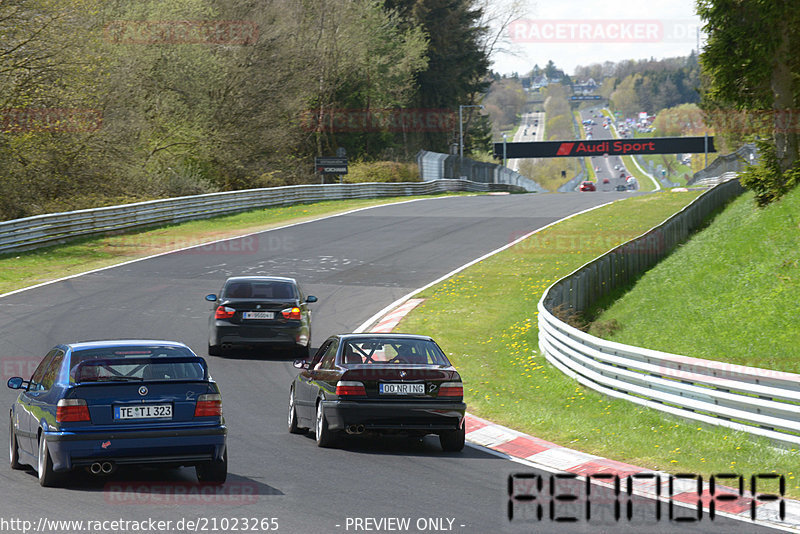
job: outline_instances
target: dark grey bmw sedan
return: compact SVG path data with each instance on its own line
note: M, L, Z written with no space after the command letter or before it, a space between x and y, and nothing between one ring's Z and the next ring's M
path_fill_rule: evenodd
M206 300L213 303L209 321L208 354L221 355L224 350L237 346L291 350L296 357L308 357L311 337L311 311L307 305L318 300L315 296L305 294L295 279L275 276L238 276L227 279L219 293L206 295Z

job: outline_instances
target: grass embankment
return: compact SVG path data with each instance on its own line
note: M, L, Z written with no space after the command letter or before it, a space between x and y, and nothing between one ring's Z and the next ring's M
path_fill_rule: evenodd
M93 237L72 241L67 244L27 251L0 255L0 294L51 280L140 258L207 242L264 230L291 223L300 222L364 207L405 201L416 198L429 198L440 195L330 201L279 207L271 207L235 214L142 230L135 230L122 234Z
M776 472L787 476L787 493L800 498L800 487L795 477L799 462L797 452L785 453L772 448L763 440L753 440L749 435L672 418L657 411L607 397L585 388L550 365L539 351L536 306L544 290L554 282L596 256L658 224L698 195L694 193L666 193L629 198L559 223L421 293L427 300L405 318L396 330L431 335L443 346L463 377L469 410L477 415L562 445L655 470L701 474L726 473L754 474ZM664 323L651 311L657 299L651 298L647 308L640 312L641 330L655 331ZM689 337L682 331L674 337ZM787 314L797 307L788 307Z
M684 355L796 373L800 373L800 345L798 341L800 318L797 301L800 294L800 189L796 189L779 202L764 209L755 208L752 193L743 195L730 204L710 225L677 251L643 276L633 288L612 305L598 319L618 321L622 328L607 337L617 341ZM659 328L651 328L654 320Z
M679 162L676 154L665 154L663 155L641 155L642 159L646 162L652 162L654 169L657 169L658 165L662 165L666 169L665 159L670 162L672 166L671 170L666 177L670 180L686 187L688 179L694 174L690 165L685 165ZM654 132L641 132L634 130L633 134L635 138L647 138L656 136Z
M584 180L587 180L597 182L597 178L590 158L584 158L586 173ZM579 111L577 110L573 112L576 120L579 126L579 133L580 139L586 139L586 135L585 130L582 123L582 119Z
M636 178L639 184L639 189L642 191L656 191L656 186L652 178L648 175L640 170L632 156L620 156L624 166L629 173ZM602 111L603 115L611 119L611 124L609 130L614 138L618 138L615 119L608 109L603 109Z

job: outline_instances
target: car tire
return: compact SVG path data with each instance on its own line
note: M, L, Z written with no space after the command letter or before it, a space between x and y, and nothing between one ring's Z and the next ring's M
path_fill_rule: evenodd
M300 427L298 423L294 399L295 395L294 388L290 388L290 394L288 410L288 429L289 433L294 434L302 434L306 433L308 429Z
M10 465L11 469L18 470L24 469L25 466L19 462L19 456L18 445L15 432L14 430L13 419L10 420L9 437L9 453Z
M196 475L199 482L201 483L219 485L225 483L227 476L227 446L224 452L223 451L222 461L216 461L206 462L195 466Z
M317 405L315 425L315 438L318 447L332 447L336 441L336 437L335 433L329 430L327 421L325 417L321 400Z
M220 345L213 345L209 344L208 347L208 355L213 356L221 356L222 354L222 349Z
M53 487L57 486L59 477L54 471L51 456L50 456L47 444L46 437L42 434L39 439L37 466L38 477L41 486L46 487Z
M444 432L439 435L440 442L442 449L446 452L458 452L464 449L465 441L465 430L463 427L454 431Z

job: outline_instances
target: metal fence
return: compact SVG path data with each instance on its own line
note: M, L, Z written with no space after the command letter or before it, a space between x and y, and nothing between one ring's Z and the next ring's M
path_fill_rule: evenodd
M481 183L514 185L530 192L547 192L544 188L534 181L504 166L492 163L475 161L467 158L422 150L417 155L417 161L420 174L422 180L459 179L459 178Z
M477 192L521 190L513 185L476 183L463 180L438 180L429 182L302 185L225 192L183 197L29 217L0 223L0 254L31 249L63 242L70 238L126 229L172 223L205 218L263 207L332 200L394 196L422 195L453 191L470 191Z
M610 292L629 284L644 271L655 265L705 221L707 216L743 191L734 173L726 173L720 177L724 182L709 190L665 222L637 238L619 246L576 270L547 289L539 303L539 347L550 363L584 385L610 396L623 399L664 412L714 425L724 426L793 445L800 444L800 375L686 357L617 343L597 338L567 324L571 313L586 311Z

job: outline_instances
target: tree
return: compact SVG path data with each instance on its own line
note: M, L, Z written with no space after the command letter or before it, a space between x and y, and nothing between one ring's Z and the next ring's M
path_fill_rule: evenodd
M488 28L483 25L484 13L474 0L385 0L386 9L394 10L410 25L419 26L428 38L427 66L416 74L417 90L414 102L418 107L428 109L452 109L457 112L460 105L478 105L491 82L489 77ZM425 133L419 137L420 144L430 150L446 151L448 146L458 136L458 124L452 132ZM475 114L475 108L466 108L464 112L464 129L468 130Z
M766 130L761 132L763 153L761 167L745 177L744 183L755 190L760 203L767 203L785 193L795 181L800 169L798 149L797 115L796 111L800 102L800 59L796 52L800 46L800 13L794 0L698 0L698 13L705 22L704 29L708 36L707 43L700 57L706 88L702 102L703 108L710 113L712 120L719 117L721 111L768 112L772 118ZM743 138L747 134L741 132L726 132L730 137Z

